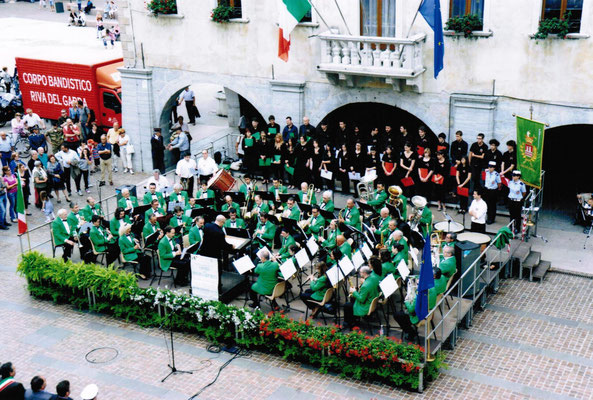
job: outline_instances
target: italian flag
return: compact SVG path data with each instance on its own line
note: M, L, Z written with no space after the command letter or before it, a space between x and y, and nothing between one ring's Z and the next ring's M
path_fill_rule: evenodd
M27 230L27 226L26 219L24 198L21 179L20 172L17 172L17 186L18 190L17 195L17 207L16 207L18 218L18 234L20 235L24 234Z
M288 59L288 54L290 46L290 34L294 28L302 19L311 7L309 0L279 0L280 4L279 15L279 45L278 56L287 63Z

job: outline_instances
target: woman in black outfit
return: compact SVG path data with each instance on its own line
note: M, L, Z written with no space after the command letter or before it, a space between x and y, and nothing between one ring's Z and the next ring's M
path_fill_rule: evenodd
M246 129L245 133L245 137L242 142L242 146L244 153L244 164L248 172L253 174L256 169L257 163L257 142L250 131Z
M382 163L379 155L377 152L376 147L372 146L369 154L367 157L366 173L369 173L373 169L376 173L378 179L383 180L384 176L382 167Z
M341 149L338 153L337 158L337 172L338 178L341 182L341 189L342 193L346 194L350 194L350 183L348 173L351 167L351 159L350 154L345 143L341 144Z
M309 182L310 173L309 164L310 155L312 146L311 145L304 136L299 137L299 143L295 147L296 160L294 167L295 168L294 175L294 185L299 187L302 182Z
M467 157L463 156L460 160L460 162L456 169L457 169L456 176L457 189L464 188L469 190L469 186L471 179L471 169L469 165ZM463 213L467 212L468 200L468 196L462 196L458 194L459 202L459 213Z
M284 149L283 162L284 160L284 166L293 167L295 167L296 154L295 152L294 139L290 139ZM283 166L284 180L284 184L289 188L294 188L294 176L288 173Z
M386 148L381 161L381 169L383 173L384 178L385 186L388 187L396 183L397 160L393 152L393 147L389 145Z
M406 142L400 158L399 167L399 179L401 180L405 178L411 178L415 181L419 180L414 172L416 167L416 153L412 150L413 146L411 142ZM402 183L401 187L402 187L405 196L409 198L415 194L415 188L416 184L407 187Z
M263 179L262 183L266 184L269 181L271 172L271 163L269 167L267 164L272 162L267 160L272 157L272 148L271 143L267 139L267 134L262 134L258 143L257 148L258 158L259 156L258 166L261 172Z
M362 146L360 142L355 144L355 149L353 153L351 153L352 158L351 163L350 172L358 173L361 177L365 175L366 171L367 155L365 151L363 151ZM352 180L355 189L357 185L359 180Z
M417 186L418 194L425 197L430 203L432 192L432 176L434 175L435 167L435 161L432 157L431 151L429 147L424 149L424 154L418 158L417 163L418 168L417 179L418 179Z
M323 151L323 154L320 169L323 169L327 171L332 172L332 179L327 179L323 178L323 185L324 189L329 189L334 190L335 184L334 185L335 175L334 177L335 171L335 164L336 164L334 159L333 152L329 144L325 144Z
M438 202L438 211L444 209L445 198L448 191L447 178L450 172L450 165L443 151L437 151L437 158L435 168L435 173L433 177L434 187L435 191L435 195Z
M272 161L271 168L272 176L277 179L282 180L283 176L284 176L283 171L284 166L283 157L285 150L285 145L282 138L282 134L279 133L274 136L274 141L272 149Z
M312 172L312 182L314 183L316 191L320 193L323 183L320 175L321 165L323 157L323 149L319 146L319 142L316 140L312 140L312 146L311 157L309 162L312 167L311 174Z

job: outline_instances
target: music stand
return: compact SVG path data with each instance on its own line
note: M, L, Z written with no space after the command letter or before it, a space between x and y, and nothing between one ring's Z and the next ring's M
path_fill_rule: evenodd
M228 211L219 211L218 210L217 215L222 215L227 219L231 218L230 217L230 212Z
M167 207L166 211L169 213L173 213L176 206L180 206L183 209L185 207L185 203L183 202L179 202L171 201L167 203Z
M194 208L190 210L190 215L189 215L192 220L198 216L202 215L204 212L204 208Z
M447 212L446 211L442 211L443 216L444 216L447 223L447 232L448 234L451 230L450 229L451 222L453 221L451 216L447 214Z
M174 227L175 233L175 235L180 234L182 229L183 229L183 225L179 225L179 226Z
M151 207L150 203L146 205L144 205L136 207L133 208L132 215L133 216L139 215L143 217L146 211L148 211Z
M182 253L179 257L180 260L182 260L193 253L193 252L198 250L200 246L201 242L197 242L193 244L184 249L183 249Z
M193 374L193 372L191 371L178 370L176 367L175 362L174 339L173 341L173 326L172 319L176 311L175 309L171 309L171 312L168 319L169 323L170 333L171 353L172 363L167 365L171 370L168 375L161 380L162 383L171 376L177 374Z
M313 206L309 204L303 203L298 203L299 210L300 209L303 213L303 215L311 216Z
M391 216L399 220L403 220L402 215L399 209L391 204L387 203L385 205L389 210Z
M359 208L360 209L364 212L368 212L372 214L370 215L374 215L377 214L377 213L373 207L369 205L358 200L356 202Z
M255 195L259 195L263 201L274 201L275 199L275 198L274 194L266 191L255 191L254 193Z
M282 221L283 226L291 231L293 231L297 233L299 232L303 234L303 237L308 238L304 231L299 226L297 221L289 218L283 218Z
M145 238L145 248L148 248L153 245L157 243L156 242L159 236L160 232L158 231L157 231Z
M247 239L251 238L249 231L247 229L239 228L226 227L225 229L228 236L240 237L241 238Z
M235 192L225 191L227 192L223 192L223 198L227 196L227 195L231 197L233 201L239 204L241 204L246 201L245 196L246 195L242 192Z
M196 199L196 203L204 208L206 208L214 205L214 198L208 198L206 199Z
M298 200L298 196L294 195L296 194L286 193L279 193L280 203L284 204L287 203L288 199L292 197L293 198L296 200Z
M322 217L323 216L326 221L326 223L328 223L332 220L336 219L335 214L332 212L320 209L320 213Z
M271 214L268 214L268 221L272 222L273 224L278 225L280 224L280 222L275 215ZM290 219L288 218L285 218L282 220L286 219Z

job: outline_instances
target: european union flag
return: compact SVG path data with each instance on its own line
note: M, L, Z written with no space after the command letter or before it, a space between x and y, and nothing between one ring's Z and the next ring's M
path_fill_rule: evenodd
M436 80L439 73L443 68L444 64L444 42L442 22L440 4L440 0L424 0L420 6L419 11L430 26L434 32L434 76Z
M418 317L419 321L425 319L429 311L429 304L428 295L429 289L435 287L432 265L430 236L427 234L423 251L419 281L417 289L417 295L415 307L416 316Z

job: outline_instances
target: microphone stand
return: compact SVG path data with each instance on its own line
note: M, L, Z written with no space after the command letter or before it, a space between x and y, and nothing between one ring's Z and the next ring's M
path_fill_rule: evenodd
M169 320L170 330L171 355L171 364L166 365L171 369L170 373L161 380L162 383L171 376L177 374L194 374L190 371L179 370L176 368L175 359L174 343L173 332L173 327L172 320L174 315L176 311L172 309L168 319Z

